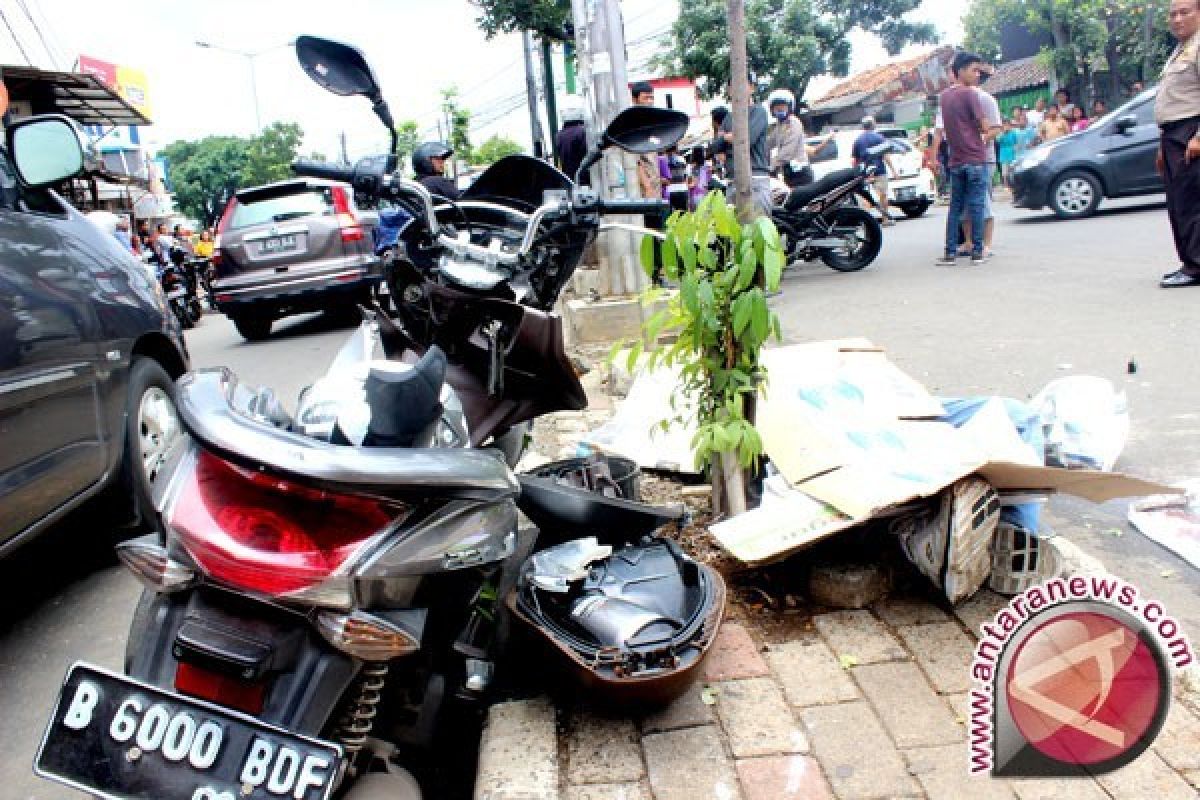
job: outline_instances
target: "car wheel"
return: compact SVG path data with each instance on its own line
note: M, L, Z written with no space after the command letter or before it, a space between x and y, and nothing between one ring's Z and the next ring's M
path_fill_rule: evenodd
M157 518L153 504L153 493L169 455L183 435L175 400L174 381L155 360L145 357L137 357L130 370L127 417L126 460L140 527L145 530L157 527Z
M907 203L900 207L907 218L917 218L923 215L928 209L930 205L929 200L923 200L912 203Z
M268 337L272 328L273 320L262 317L234 317L233 323L238 332L248 341L261 341Z
M1051 187L1049 194L1050 204L1057 216L1063 219L1075 219L1089 216L1095 212L1102 200L1102 189L1097 180L1090 174L1080 171L1069 171L1060 176Z

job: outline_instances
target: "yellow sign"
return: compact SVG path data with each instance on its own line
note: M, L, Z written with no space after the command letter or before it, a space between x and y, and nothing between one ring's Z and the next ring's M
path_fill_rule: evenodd
M148 94L148 82L145 73L139 69L122 65L116 65L92 57L81 55L79 59L79 71L96 77L112 89L148 119L153 119Z

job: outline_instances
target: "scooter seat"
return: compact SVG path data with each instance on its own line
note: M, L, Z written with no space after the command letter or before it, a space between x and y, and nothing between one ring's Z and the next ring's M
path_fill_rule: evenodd
M834 171L813 183L797 187L791 190L784 204L784 208L789 211L798 211L814 199L854 179L859 173L858 169L852 167Z

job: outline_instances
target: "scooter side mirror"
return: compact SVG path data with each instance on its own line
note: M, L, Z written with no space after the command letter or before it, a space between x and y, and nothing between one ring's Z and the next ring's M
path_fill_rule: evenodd
M366 58L358 48L323 38L305 35L297 38L295 45L297 57L306 74L315 82L329 92L342 96L361 95L375 100L380 93L380 89Z
M632 153L643 154L663 151L674 145L686 134L689 122L688 116L682 112L649 106L631 106L618 114L609 125L602 136L601 149L615 146Z
M302 35L295 40L295 47L298 60L305 73L320 86L330 92L342 96L365 96L372 102L372 110L388 130L391 140L391 157L388 163L388 170L396 169L395 155L398 139L395 123L372 70L361 50L353 46L315 36Z

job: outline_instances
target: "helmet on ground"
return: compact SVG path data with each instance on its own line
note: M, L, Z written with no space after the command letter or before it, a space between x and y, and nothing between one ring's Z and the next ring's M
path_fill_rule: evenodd
M582 103L575 99L567 99L563 104L561 111L561 117L563 125L570 122L581 122L585 120L584 109Z
M418 146L414 151L412 157L412 166L415 174L420 177L429 176L439 174L433 169L432 158L447 158L454 152L445 142L427 142Z
M772 109L777 105L782 104L786 105L789 114L794 112L795 106L795 101L793 93L786 89L776 89L771 92L767 99L767 105L768 109Z

